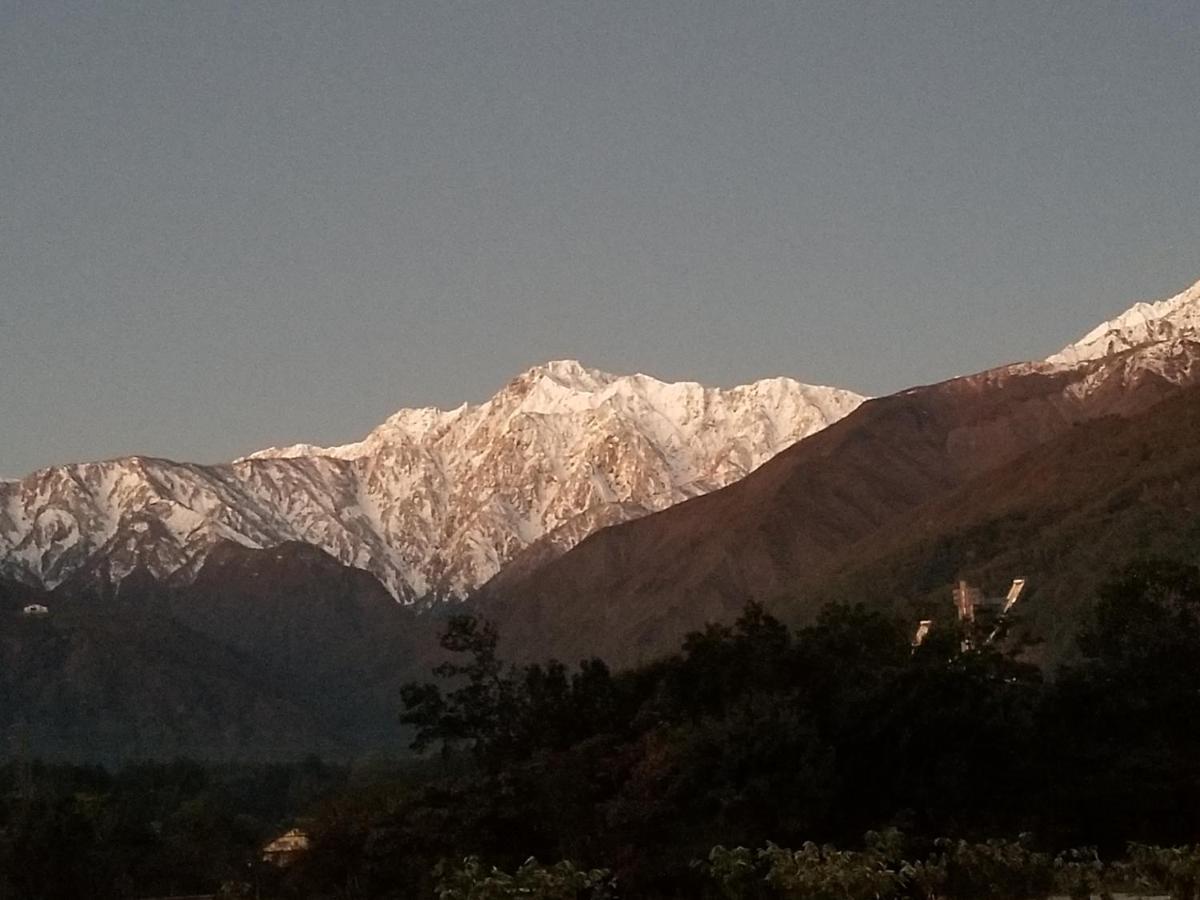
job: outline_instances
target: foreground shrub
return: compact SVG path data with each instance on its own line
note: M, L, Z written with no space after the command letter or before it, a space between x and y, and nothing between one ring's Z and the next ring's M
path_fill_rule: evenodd
M1073 900L1088 900L1095 895L1105 900L1111 900L1108 886L1112 876L1100 859L1095 848L1088 847L1070 850L1060 854L1055 858L1054 865L1055 888L1058 893L1065 894Z
M1053 862L1047 854L1036 852L1029 847L1029 835L1023 835L1017 840L994 839L981 843L941 840L934 843L945 870L945 894L957 900L1032 900L1049 896L1055 885Z
M905 883L900 873L890 867L881 854L874 850L860 851L842 851L827 845L820 846L808 841L798 850L793 851L771 845L761 852L768 865L766 879L783 897L810 900L890 900L902 892Z
M1155 890L1165 890L1173 900L1196 900L1200 894L1200 845L1161 847L1132 843L1128 847L1129 865L1141 886Z
M939 900L1041 900L1059 888L1075 898L1099 893L1103 869L1093 850L1073 851L1054 860L1030 847L1027 835L1018 840L992 840L982 843L941 839L927 858L911 861L902 858L902 837L898 832L868 833L865 850L851 852L809 842L796 851L769 844L762 850L713 848L706 860L698 864L728 900L758 900L763 897L790 900Z
M567 860L551 866L541 866L532 857L511 874L494 867L486 867L478 857L467 857L458 868L438 866L436 894L438 900L559 900L612 900L615 896L615 885L608 870L582 870Z
M860 851L844 851L831 846L807 842L796 851L771 844L755 852L743 847L730 849L720 846L714 847L707 859L697 864L717 886L722 896L734 900L753 900L778 897L799 900L889 900L903 895L908 882L900 869L891 865L895 854L888 852L899 836L895 831L883 834L868 833L867 849Z

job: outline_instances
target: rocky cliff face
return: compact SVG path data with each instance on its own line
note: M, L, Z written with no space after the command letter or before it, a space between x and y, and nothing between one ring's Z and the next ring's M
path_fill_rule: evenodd
M14 482L0 483L0 573L24 582L53 588L66 580L119 580L136 568L183 583L193 577L212 548L224 540L261 548L294 541L316 545L343 563L370 571L399 599L466 594L531 545L543 556L561 553L598 528L652 512L734 482L782 449L849 414L864 399L848 391L804 385L782 377L722 391L692 383L668 384L646 376L615 376L562 360L532 368L479 406L399 411L360 442L326 449L305 445L265 450L226 465L204 466L140 457L49 468Z

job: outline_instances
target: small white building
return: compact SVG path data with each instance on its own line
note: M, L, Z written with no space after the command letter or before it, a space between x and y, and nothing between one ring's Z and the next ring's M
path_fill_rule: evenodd
M36 617L45 616L49 614L49 609L44 605L35 603L27 605L23 608L23 613L25 616Z
M291 829L266 845L262 852L262 860L278 867L285 867L291 864L309 848L309 836L301 829Z

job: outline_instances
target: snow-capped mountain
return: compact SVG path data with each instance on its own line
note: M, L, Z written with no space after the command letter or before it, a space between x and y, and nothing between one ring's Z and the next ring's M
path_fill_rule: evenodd
M1045 361L1053 365L1068 367L1092 360L1115 355L1133 349L1180 340L1197 340L1200 335L1200 280L1186 290L1173 297L1155 302L1139 302L1119 316L1096 327L1079 339Z
M1167 383L1177 385L1191 384L1200 380L1200 281L1178 295L1155 302L1139 302L1119 316L1100 325L1035 367L1047 371L1087 370L1084 376L1067 388L1073 396L1084 397L1098 390L1115 390L1148 377L1156 377Z
M711 622L730 622L749 601L760 601L786 620L812 621L829 599L923 597L938 581L980 571L1001 583L1017 567L1036 584L1044 623L1077 613L1089 588L1079 573L1101 573L1109 560L1118 565L1150 547L1189 545L1189 498L1200 491L1186 424L1200 418L1200 401L1184 388L1200 386L1200 337L1192 325L1196 301L1178 300L1142 309L1143 333L1098 351L1094 358L1009 365L883 396L793 447L723 490L602 531L558 557L515 560L477 594L479 612L497 625L511 658L530 660L597 655L616 666L639 664L676 648L686 634Z
M784 448L853 411L864 399L852 392L776 378L729 389L665 383L644 375L616 376L563 360L532 368L485 403L450 410L402 409L359 442L329 449L304 445L264 450L228 464L204 466L140 457L48 468L15 482L0 483L0 572L52 588L70 577L119 579L140 566L158 577L190 578L212 548L224 540L261 548L295 540L319 546L344 563L371 571L398 599L464 594L493 576L503 564L537 541L542 552L563 552L595 530L721 487L743 476Z

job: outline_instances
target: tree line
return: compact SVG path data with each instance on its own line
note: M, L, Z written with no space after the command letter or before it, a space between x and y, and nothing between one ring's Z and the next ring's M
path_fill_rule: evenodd
M914 844L895 828L867 833L862 850L849 850L808 842L794 850L770 844L760 849L714 847L706 858L692 864L706 877L710 894L726 900L1046 900L1052 895L1071 900L1112 900L1116 891L1133 896L1163 896L1178 900L1195 900L1200 894L1200 845L1165 848L1131 843L1125 860L1105 863L1094 848L1076 848L1052 855L1033 849L1029 835L981 842L941 839L930 842L925 856L910 856ZM618 900L621 890L609 869L582 870L567 860L547 867L530 858L512 873L484 865L478 857L468 857L456 866L439 865L435 893L439 900Z
M1161 561L1137 564L1103 588L1078 636L1074 662L1048 674L993 645L967 650L957 628L943 624L914 649L908 624L862 606L830 605L813 624L793 630L753 604L731 625L711 625L688 636L675 654L632 670L613 672L600 660L511 665L499 657L499 636L489 623L465 615L449 619L441 643L450 655L431 681L406 685L399 700L421 762L364 777L309 761L297 767L220 770L184 763L108 772L78 768L0 769L0 898L121 897L225 891L277 898L419 898L502 900L506 897L670 898L937 897L991 900L977 883L991 877L1014 897L1064 890L1064 879L1094 886L1154 876L1182 899L1200 854L1187 849L1200 838L1200 572L1193 566ZM256 861L262 842L301 817L311 849L287 870L263 870Z
M211 766L185 760L162 763L134 763L114 772L95 766L52 764L19 760L0 766L0 899L5 900L81 900L198 894L240 890L246 886L272 887L278 873L261 863L259 849L287 822L332 791L344 788L349 773L312 758L293 764Z
M624 898L723 897L694 863L715 847L855 846L867 830L904 832L918 848L940 839L983 845L999 836L1033 835L1031 849L1052 857L1073 847L1090 847L1106 858L1125 858L1129 842L1159 846L1183 845L1200 838L1200 571L1187 565L1164 561L1137 564L1102 590L1077 638L1077 659L1050 675L991 645L967 651L955 626L936 629L914 650L907 625L861 606L831 606L810 626L793 631L754 604L731 626L712 625L687 637L677 654L631 671L612 672L599 660L512 666L497 657L498 635L489 624L465 616L450 621L442 643L457 659L439 668L437 681L406 686L405 721L416 730L416 745L445 767L380 806L339 803L316 818L314 852L293 872L292 886L305 897L434 897L437 865L471 855L487 870L515 873L526 859L567 860L581 872L610 871Z

